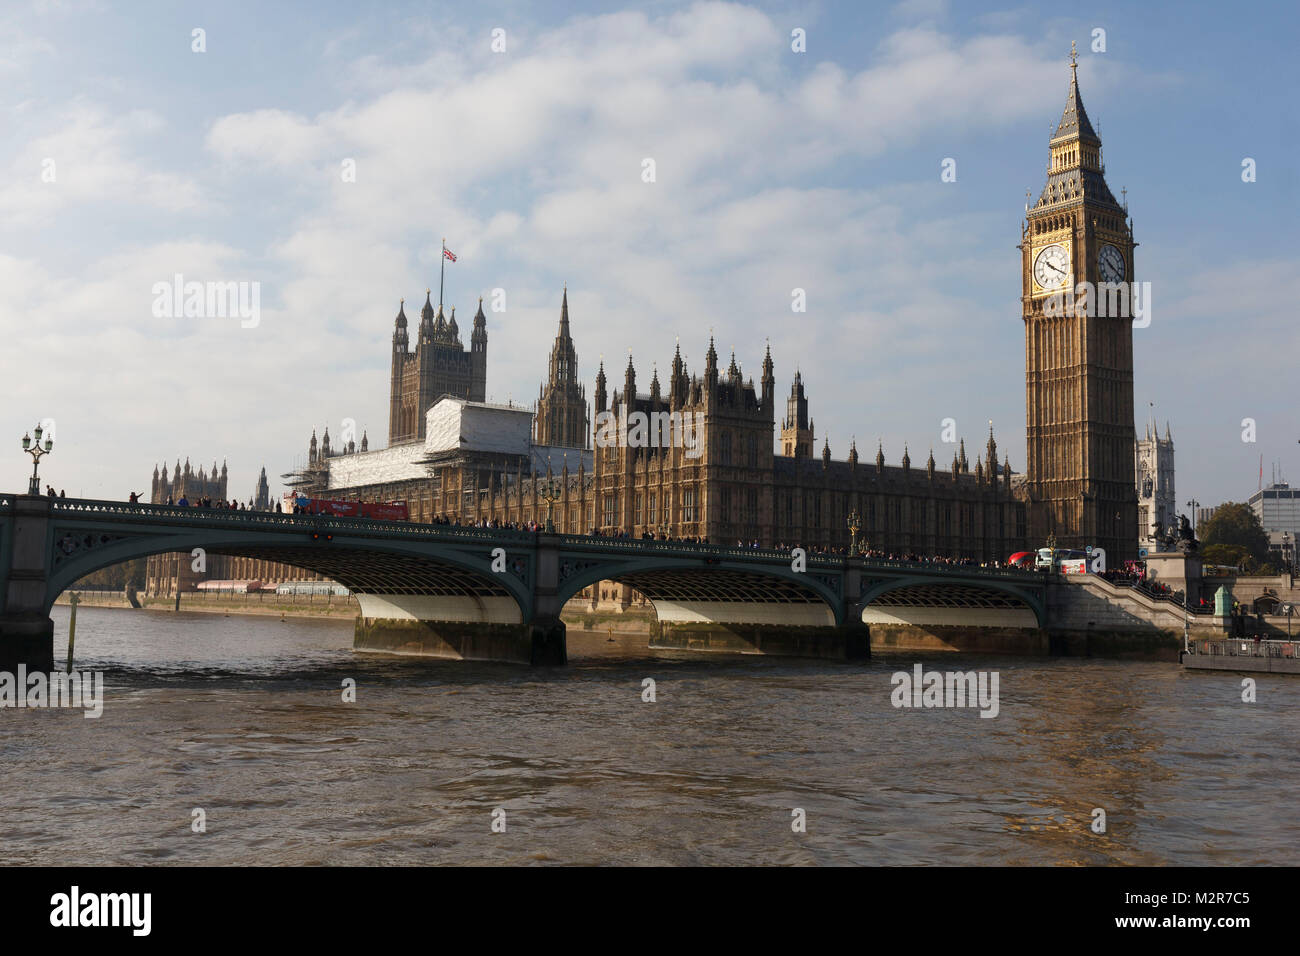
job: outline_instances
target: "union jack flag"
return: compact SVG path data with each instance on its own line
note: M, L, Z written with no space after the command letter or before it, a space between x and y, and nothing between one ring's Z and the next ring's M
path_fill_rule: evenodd
M444 247L442 251L445 258L453 262L455 262L457 259L456 255L449 250Z

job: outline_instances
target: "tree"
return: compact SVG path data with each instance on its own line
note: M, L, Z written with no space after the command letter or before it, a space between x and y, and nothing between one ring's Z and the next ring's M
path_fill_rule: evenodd
M1239 567L1248 554L1245 547L1238 545L1215 544L1201 547L1201 556L1203 564L1208 566Z
M1276 568L1277 562L1269 550L1269 539L1255 511L1246 503L1230 502L1219 507L1210 519L1202 524L1200 531L1203 559L1208 563L1235 564L1249 570L1265 570ZM1236 560L1223 560L1231 556Z

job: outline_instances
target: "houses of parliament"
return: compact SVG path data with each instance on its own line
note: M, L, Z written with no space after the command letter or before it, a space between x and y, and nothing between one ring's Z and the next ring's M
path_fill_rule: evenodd
M1084 283L1133 280L1133 225L1105 182L1100 141L1083 107L1073 55L1065 109L1048 145L1047 180L1037 201L1027 208L1020 236L1025 363L1027 447L1024 474L1016 474L991 429L976 449L961 440L949 459L914 461L906 445L897 464L889 464L880 445L863 456L852 443L838 459L814 430L815 385L797 373L780 395L771 349L757 359L757 382L732 354L725 365L710 338L702 369L689 369L679 350L647 382L630 355L619 379L598 365L592 408L580 380L566 288L546 373L533 409L485 403L488 328L480 300L467 350L461 342L453 311L449 319L426 298L413 352L403 302L393 323L388 448L334 449L312 437L305 467L284 477L291 486L312 497L406 502L413 521L544 523L552 517L557 533L665 535L714 543L840 549L849 546L851 516L857 523L859 544L873 551L1002 561L1053 536L1061 547L1102 546L1112 566L1137 554L1131 314L1091 317L1079 309L1062 314L1045 306L1052 293ZM594 415L626 411L694 413L702 448L591 446ZM280 580L275 566L251 563L241 569L249 579Z

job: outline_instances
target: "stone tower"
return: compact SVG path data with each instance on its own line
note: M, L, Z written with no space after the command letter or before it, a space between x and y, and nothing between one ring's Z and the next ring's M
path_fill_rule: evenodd
M487 333L481 302L474 320L470 350L464 350L453 307L450 320L445 317L440 304L435 314L430 291L426 289L426 300L421 312L415 348L410 350L408 325L403 299L394 326L390 386L389 445L424 439L425 433L425 413L441 398L449 396L483 402L486 395Z
M1159 542L1163 534L1177 528L1177 499L1175 485L1174 447L1168 423L1165 436L1161 438L1154 420L1147 423L1145 439L1136 441L1136 466L1135 470L1139 517L1138 530L1138 545L1151 551L1159 550Z
M1111 565L1136 556L1137 514L1134 479L1135 440L1133 398L1132 307L1127 291L1134 274L1132 223L1105 183L1101 143L1087 116L1078 90L1076 54L1072 50L1070 83L1065 109L1049 145L1048 179L1037 202L1028 208L1022 231L1022 307L1026 347L1028 544L1039 545L1053 532L1060 547L1102 546Z
M808 414L808 404L800 372L796 370L790 395L787 400L787 409L781 432L782 455L786 457L799 458L811 458L814 442L814 424Z
M266 466L262 466L253 499L254 503L254 508L261 511L270 510L271 505L270 498L269 485L265 467Z
M569 447L583 449L590 447L590 419L584 386L578 381L577 358L570 331L566 286L563 295L559 328L551 353L547 381L539 390L539 397L534 423L534 442L539 445Z

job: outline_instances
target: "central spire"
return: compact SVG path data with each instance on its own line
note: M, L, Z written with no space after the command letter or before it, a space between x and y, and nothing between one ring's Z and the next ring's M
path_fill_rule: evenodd
M1077 51L1072 40L1071 51L1071 81L1067 97L1067 102L1055 133L1052 138L1052 143L1056 144L1058 140L1075 140L1100 146L1100 141L1089 120L1078 89L1077 72Z

